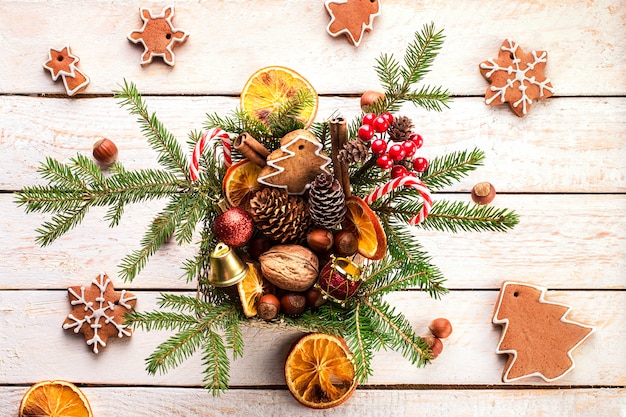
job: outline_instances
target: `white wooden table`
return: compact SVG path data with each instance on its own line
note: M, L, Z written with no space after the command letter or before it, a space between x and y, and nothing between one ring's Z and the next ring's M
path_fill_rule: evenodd
M508 2L382 0L382 13L358 49L343 38L333 39L324 31L329 20L321 0L177 1L174 24L190 33L189 41L175 49L175 68L156 62L144 68L139 65L141 49L127 41L126 34L140 27L139 6L161 8L167 4L135 1L0 0L0 237L0 416L16 416L20 399L30 385L44 379L64 379L80 385L98 417L147 416L303 415L588 416L626 415L626 99L626 5L620 0ZM108 230L101 211L90 212L85 223L46 249L35 245L36 229L46 217L36 214L27 215L15 204L13 192L40 180L35 170L46 155L65 161L78 152L88 154L94 141L105 136L119 144L121 162L129 169L157 166L155 160L134 119L116 104L111 93L125 79L135 82L163 123L184 143L190 130L201 128L207 112L226 113L236 108L241 87L254 71L269 64L291 67L309 79L320 95L319 118L328 117L336 108L350 120L359 112L358 96L363 90L380 88L372 66L382 51L401 55L414 33L431 20L446 32L447 40L426 82L445 86L456 96L448 111L434 113L408 106L401 112L413 119L424 138L426 157L477 146L486 152L486 165L443 194L448 199L468 200L473 183L490 180L499 192L493 204L514 209L522 219L510 234L419 232L418 237L447 278L451 293L438 302L415 290L394 294L392 301L419 330L437 316L449 317L455 329L438 360L418 370L393 351L376 354L374 374L343 407L317 413L298 405L285 388L282 369L288 347L298 334L249 328L245 333L246 354L231 365L231 390L216 399L201 388L200 358L194 358L167 375L149 376L144 369L144 360L167 334L137 331L131 339L115 340L96 357L80 338L60 328L70 309L66 288L90 282L100 271L108 271L118 288L128 288L139 296L138 310L151 310L160 291L195 289L181 278L180 263L196 249L171 243L160 250L137 280L128 285L115 276L121 258L135 248L157 205L132 206L118 228ZM551 384L531 378L512 385L500 382L506 357L494 354L501 328L491 324L492 309L502 280L521 280L549 287L549 298L573 306L571 318L597 326L597 332L574 353L575 370ZM478 63L496 56L499 45L508 36L527 50L546 50L550 54L546 73L556 89L555 97L536 103L527 117L519 119L505 106L487 107L482 99L487 84L478 71ZM71 100L42 68L50 48L69 44L81 60L79 66L92 80L84 94Z

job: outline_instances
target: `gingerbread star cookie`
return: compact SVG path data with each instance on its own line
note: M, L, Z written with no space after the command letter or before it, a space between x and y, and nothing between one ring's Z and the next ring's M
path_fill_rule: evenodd
M495 353L509 355L502 377L503 382L511 382L525 377L538 376L549 383L563 376L574 368L572 351L583 343L593 332L595 328L571 320L566 317L571 310L570 306L545 300L546 288L525 283L511 282L504 282L501 287L492 321L504 327Z
M140 8L140 14L143 21L143 27L139 30L133 31L128 35L128 39L134 43L143 45L144 51L141 60L141 65L150 64L155 56L162 58L165 63L171 66L175 65L175 56L172 50L176 44L185 42L189 35L184 31L173 26L172 20L174 16L174 6L167 6L160 15L154 17L150 9L144 8Z
M327 31L331 36L336 37L345 34L350 42L354 45L358 47L362 39L364 32L373 29L373 19L380 14L380 7L379 0L326 0L325 6L332 19L327 27Z
M497 105L508 103L512 111L519 117L524 117L528 112L534 99L551 97L554 91L549 79L544 74L547 61L547 51L532 51L526 54L516 42L507 39L502 44L497 58L482 62L479 66L480 72L491 84L486 92L485 101L487 105Z
M267 165L259 172L257 181L263 185L285 189L291 195L300 195L304 194L309 184L320 173L330 174L327 168L331 161L329 157L322 151L322 144L311 132L301 129L290 132L280 140L281 147L269 154L266 160Z
M73 310L66 318L63 325L63 329L72 330L76 333L83 333L87 345L91 346L94 353L99 353L100 347L105 348L109 337L117 336L119 338L131 336L132 331L124 322L124 315L133 309L137 300L136 296L123 290L116 292L107 274L102 273L92 281L90 288L79 286L73 286L68 289L68 294Z
M75 55L73 55L69 46L66 46L60 50L52 48L49 49L48 61L43 64L44 69L50 71L53 81L57 81L59 77L61 77L68 95L71 96L83 90L90 82L89 78L76 67L80 59Z

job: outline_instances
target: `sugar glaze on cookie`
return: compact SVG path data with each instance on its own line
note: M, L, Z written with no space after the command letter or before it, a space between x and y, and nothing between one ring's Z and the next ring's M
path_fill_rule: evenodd
M573 369L575 365L572 356L572 351L583 343L595 330L592 326L585 325L566 318L572 308L568 305L544 300L547 288L519 282L503 282L494 311L492 322L503 326L501 337L495 353L509 355L502 378L503 382L512 382L526 377L537 376L548 382L559 379Z

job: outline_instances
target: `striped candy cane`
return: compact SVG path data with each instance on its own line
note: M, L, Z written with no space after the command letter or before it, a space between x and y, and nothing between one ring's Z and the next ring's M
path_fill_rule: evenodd
M231 153L231 143L229 135L226 132L219 128L214 128L205 132L197 143L192 154L192 160L189 168L191 180L196 181L199 176L199 160L207 144L211 141L221 139L223 151L224 164L227 168L232 164Z
M413 188L417 190L424 201L422 208L418 214L410 219L409 220L409 224L414 225L420 224L428 215L432 207L432 200L430 192L424 183L415 177L409 175L394 179L373 191L370 195L367 196L364 200L368 205L394 190L402 186Z

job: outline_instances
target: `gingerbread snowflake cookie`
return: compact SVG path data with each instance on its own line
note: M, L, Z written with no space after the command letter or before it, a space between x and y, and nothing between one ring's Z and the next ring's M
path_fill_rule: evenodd
M488 88L485 95L485 101L487 105L497 105L508 103L512 111L519 117L524 117L528 112L534 99L551 97L554 91L549 79L544 74L545 67L547 62L547 51L532 51L526 54L516 42L507 39L502 44L497 58L482 62L479 66L480 72L491 84Z
M154 16L151 10L146 8L140 8L140 14L143 21L143 27L139 30L133 31L128 35L128 39L134 43L143 45L144 49L141 60L141 64L144 65L151 63L154 56L161 57L166 64L174 67L175 61L175 56L172 50L177 43L182 43L186 41L189 35L186 32L173 26L172 20L174 16L174 6L168 6L163 11L161 15Z
M133 309L137 300L136 296L124 290L116 292L107 274L102 273L93 280L90 287L86 288L82 286L73 286L68 289L69 298L74 310L66 317L62 329L72 330L76 333L83 333L87 345L91 346L95 354L99 353L100 347L105 347L109 337L117 336L119 338L131 336L132 331L124 322L124 315Z
M331 36L336 37L346 35L348 39L353 45L358 47L365 32L373 29L373 24L374 18L380 14L380 4L379 0L326 0L325 6L331 18L331 20L327 27L327 31Z
M88 77L76 67L80 60L78 56L72 54L70 46L66 46L60 50L49 48L48 59L43 65L44 69L50 71L53 81L57 81L59 77L61 77L67 93L70 97L86 88L90 81Z
M503 382L511 382L525 377L538 376L549 383L563 376L574 368L572 351L583 343L593 332L595 328L567 319L571 306L545 300L546 288L525 283L511 282L504 282L501 287L492 320L494 324L502 325L503 329L496 353L509 355L502 377Z

